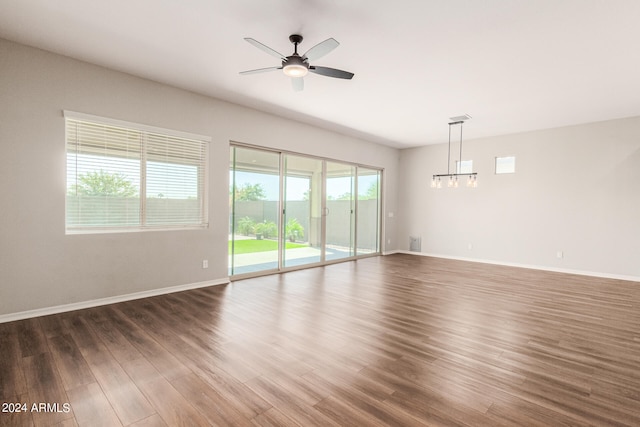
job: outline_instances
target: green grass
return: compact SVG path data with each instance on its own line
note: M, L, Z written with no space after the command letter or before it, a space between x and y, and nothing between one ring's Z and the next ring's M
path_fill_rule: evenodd
M244 240L235 240L234 254L240 254L271 251L276 251L278 248L278 242L275 240L267 240L248 239ZM288 242L286 244L286 249L290 249L308 247L305 245ZM232 241L228 242L229 254L232 254Z

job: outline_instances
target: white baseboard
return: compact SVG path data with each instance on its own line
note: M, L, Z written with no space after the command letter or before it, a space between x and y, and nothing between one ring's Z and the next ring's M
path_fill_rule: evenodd
M205 287L229 283L229 277L215 280L155 289L127 294L74 303L42 308L14 313L0 315L0 323L8 322L30 318L55 314L122 302L177 292Z
M507 266L531 269L563 273L587 276L620 280L640 282L640 276L633 276L581 270L568 269L534 265L506 262L501 262L493 260L477 259L473 258L459 257L438 254L434 254L402 250L398 250L388 254L397 253L429 257L448 259L497 265Z
M394 250L390 250L392 251L385 251L381 254L384 256L391 255L399 253L406 253L409 251ZM411 253L413 252L408 252Z

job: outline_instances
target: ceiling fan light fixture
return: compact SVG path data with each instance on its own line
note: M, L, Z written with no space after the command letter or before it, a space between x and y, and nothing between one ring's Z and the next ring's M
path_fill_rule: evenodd
M303 65L299 64L288 64L283 67L283 70L284 74L290 77L304 77L308 72L308 68Z

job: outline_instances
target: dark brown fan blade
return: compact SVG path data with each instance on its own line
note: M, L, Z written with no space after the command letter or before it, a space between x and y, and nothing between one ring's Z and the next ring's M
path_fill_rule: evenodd
M309 69L310 72L321 75L336 78L346 79L350 79L355 75L349 72L337 69L327 67L317 66L310 66Z
M244 75L262 73L267 72L275 70L282 69L282 67L269 67L265 68L257 69L245 71L240 72L239 74Z

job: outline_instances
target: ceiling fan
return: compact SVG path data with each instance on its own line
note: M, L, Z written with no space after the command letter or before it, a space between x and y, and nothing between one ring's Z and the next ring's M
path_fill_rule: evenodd
M304 40L301 35L294 34L289 36L289 40L294 44L294 53L289 56L285 56L278 52L252 38L244 38L244 40L261 50L273 56L279 58L282 62L280 67L270 67L251 70L240 72L241 75L253 74L278 70L282 70L285 75L291 77L292 85L294 91L302 91L304 87L304 82L303 77L309 72L329 77L345 79L351 79L355 74L337 69L326 67L309 65L309 61L315 60L324 56L336 48L339 44L335 39L330 38L314 46L301 56L297 53L298 45Z

